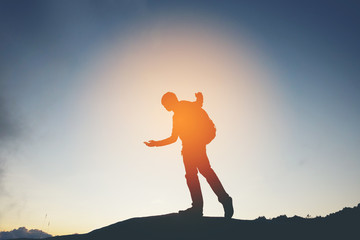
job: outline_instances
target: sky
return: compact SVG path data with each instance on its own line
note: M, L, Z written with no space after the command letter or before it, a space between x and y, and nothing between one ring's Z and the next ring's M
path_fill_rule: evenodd
M189 207L191 201L186 184L181 156L181 142L161 148L148 148L142 142L152 139L159 140L170 136L173 116L161 106L161 95L171 90L181 99L193 101L198 91L204 94L204 108L217 126L217 136L207 147L210 163L234 201L235 219L254 219L261 215L270 218L285 214L289 216L325 216L340 209L357 205L360 201L360 76L360 18L358 1L152 1L44 1L2 0L0 7L0 232L22 227L39 229L54 235L84 233L128 218L171 213ZM200 177L204 198L204 215L209 216L223 216L222 207L204 179Z

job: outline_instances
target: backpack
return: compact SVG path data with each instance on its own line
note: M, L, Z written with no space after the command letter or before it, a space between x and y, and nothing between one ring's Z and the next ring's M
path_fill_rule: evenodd
M200 108L200 114L203 116L202 119L203 128L201 134L203 135L203 139L205 144L208 144L215 138L216 134L216 129L215 125L208 115L206 111L202 108Z
M216 129L215 125L208 115L206 111L200 106L192 102L184 101L180 101L180 105L177 111L174 115L174 123L178 131L180 137L183 143L207 145L215 138L216 134Z

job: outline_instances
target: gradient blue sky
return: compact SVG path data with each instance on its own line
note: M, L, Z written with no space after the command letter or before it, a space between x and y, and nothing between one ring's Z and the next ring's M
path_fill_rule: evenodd
M307 216L325 215L347 206L353 206L360 202L360 58L359 1L73 1L0 1L0 230L9 230L22 226L41 229L53 234L81 233L131 217L168 213L187 207L190 201L184 180L179 143L162 149L148 149L141 143L146 139L167 137L171 129L171 115L160 106L161 94L170 90L178 93L180 98L191 99L196 91L204 92L205 106L218 128L218 138L208 146L210 161L235 201L235 218L250 219L260 216L273 217L281 214ZM206 215L222 215L221 207L203 180Z

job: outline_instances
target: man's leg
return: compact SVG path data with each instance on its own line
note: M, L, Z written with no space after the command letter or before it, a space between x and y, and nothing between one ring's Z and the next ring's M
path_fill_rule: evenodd
M220 202L224 201L224 200L229 198L229 196L226 192L224 188L216 174L213 169L209 166L200 166L199 169L200 173L204 176L212 189L217 196L219 201Z
M186 174L185 176L190 193L192 201L192 206L195 208L199 209L203 209L203 199L200 184L197 174L196 175L190 174Z
M203 204L203 199L200 184L197 173L198 171L194 161L192 151L186 151L182 151L185 170L186 174L185 175L186 180L190 193L192 201L192 208L188 209L184 211L180 211L179 213L183 213L191 215L197 215L202 216Z
M233 213L232 199L226 192L224 188L219 179L214 171L211 167L206 153L206 148L203 148L201 152L201 156L199 156L198 165L199 172L204 176L212 189L217 196L219 201L223 205L225 213L225 217L230 218L232 217Z

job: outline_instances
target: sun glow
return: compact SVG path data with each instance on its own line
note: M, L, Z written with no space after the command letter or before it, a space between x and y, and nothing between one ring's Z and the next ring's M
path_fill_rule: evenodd
M95 115L104 116L115 124L125 120L137 129L144 124L145 119L166 124L168 118L159 104L161 95L169 90L175 92L180 99L195 100L194 94L199 91L203 92L205 99L204 103L207 110L218 122L228 120L229 116L238 120L250 115L259 114L260 109L273 100L274 94L268 80L272 77L268 70L260 64L260 58L248 40L228 31L215 30L208 26L193 26L178 23L158 26L156 25L149 29L142 29L135 33L131 32L126 40L122 38L119 44L115 42L95 65L102 67L97 67L90 72L94 83L89 95L99 111L108 111L108 112ZM140 131L144 134L155 127L150 124Z
M216 125L218 135L208 148L209 160L221 176L230 194L239 194L235 190L242 178L249 178L250 173L243 172L245 165L257 158L257 147L267 133L264 129L269 122L266 118L266 112L276 110L277 95L270 84L273 75L261 63L261 57L251 46L250 41L230 31L224 30L216 30L210 26L200 28L195 25L167 23L133 31L106 47L106 51L93 63L86 77L94 83L84 90L82 111L86 112L82 135L86 136L87 145L91 152L87 162L94 165L103 172L109 184L119 182L119 192L112 191L115 200L127 201L122 194L135 191L141 205L147 202L151 205L143 209L121 211L121 216L132 217L136 214L141 215L149 215L188 206L189 200L185 182L179 143L159 149L148 149L142 142L151 139L163 139L171 134L171 114L161 106L161 97L165 92L172 91L178 96L179 100L195 101L195 92L202 92L204 96L204 108ZM205 214L222 215L221 211L215 198L206 199L206 195L214 195L205 188L204 193L206 203ZM138 196L146 194L146 200ZM253 173L250 178L256 178L257 174ZM268 148L275 147L267 144ZM133 182L129 186L126 182ZM142 183L145 178L147 183ZM129 205L133 198L129 199Z

